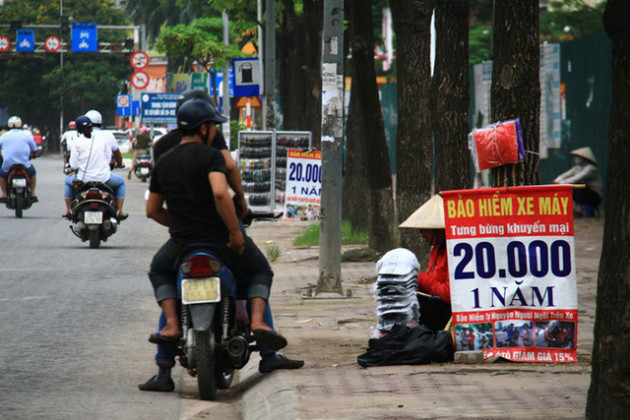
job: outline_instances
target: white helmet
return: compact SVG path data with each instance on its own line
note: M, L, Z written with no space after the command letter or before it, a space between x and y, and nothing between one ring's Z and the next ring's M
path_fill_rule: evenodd
M98 111L94 110L90 110L86 112L85 116L87 116L94 125L98 125L102 124L102 117L100 113Z
M8 127L11 128L21 128L22 126L22 121L20 117L16 116L13 116L9 118L8 123Z

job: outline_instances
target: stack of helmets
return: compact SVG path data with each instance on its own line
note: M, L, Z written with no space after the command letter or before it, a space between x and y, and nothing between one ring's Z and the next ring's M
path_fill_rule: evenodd
M385 335L396 325L402 325L411 327L415 326L419 317L419 304L416 296L417 288L417 279L420 265L415 255L409 250L402 248L397 248L386 253L376 264L377 280L373 287L377 304L376 314L378 319L378 323L373 333L373 338L379 338Z

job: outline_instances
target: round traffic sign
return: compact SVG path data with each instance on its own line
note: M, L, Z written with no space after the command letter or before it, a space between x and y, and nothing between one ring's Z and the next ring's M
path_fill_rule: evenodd
M147 67L149 63L149 57L146 52L141 51L137 51L132 54L130 59L132 67L137 70L141 70Z
M8 50L9 50L11 43L8 37L4 36L0 36L0 52L4 52Z
M44 43L46 51L51 52L56 52L60 49L61 45L61 43L60 39L54 36L49 36L45 41L45 43Z
M126 108L129 107L129 96L127 95L119 95L117 98L117 103L118 107L122 108Z
M149 82L149 77L147 73L143 71L138 71L134 72L131 78L131 83L133 87L140 90L144 89L148 86Z

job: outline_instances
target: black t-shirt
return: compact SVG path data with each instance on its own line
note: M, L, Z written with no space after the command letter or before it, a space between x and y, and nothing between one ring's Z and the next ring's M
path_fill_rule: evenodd
M181 142L182 136L179 129L175 129L170 131L163 136L156 142L154 143L153 150L153 158L156 163L160 157L160 156L179 144ZM217 133L212 141L211 146L216 149L221 150L227 150L227 146L222 132L217 130Z
M166 201L169 217L170 226L169 231L172 238L180 243L187 244L199 242L227 242L229 238L228 230L217 211L211 186L208 177L209 172L219 172L226 174L225 160L220 151L216 149L200 143L187 143L173 148L156 163L155 169L152 175L149 188L151 192L161 194Z

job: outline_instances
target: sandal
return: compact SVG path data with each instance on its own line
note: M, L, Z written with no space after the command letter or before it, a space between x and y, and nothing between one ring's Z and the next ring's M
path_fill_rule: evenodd
M63 213L61 217L66 219L71 220L72 213L70 212L64 214Z
M117 218L118 221L122 221L127 219L129 215L126 213L118 213Z

